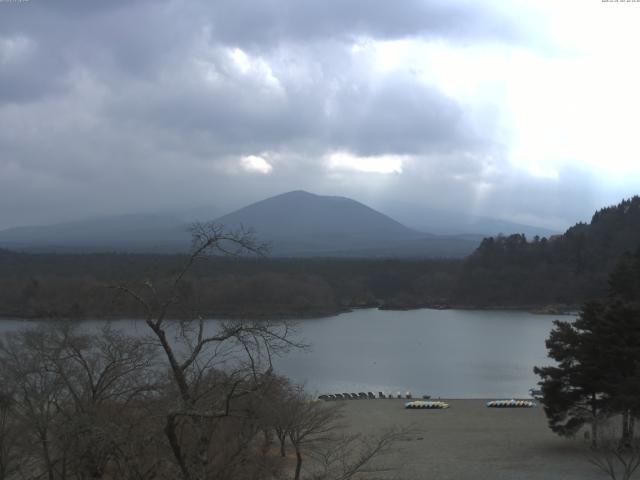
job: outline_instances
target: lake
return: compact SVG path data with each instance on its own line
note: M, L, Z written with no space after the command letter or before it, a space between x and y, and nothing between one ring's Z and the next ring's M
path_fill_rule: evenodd
M280 370L292 378L307 382L308 389L323 393L354 392L366 391L401 392L411 391L415 395L429 394L435 397L452 398L470 398L517 397L528 396L528 388L535 387L538 380L533 371L533 366L551 364L546 355L545 341L557 316L539 315L518 311L434 310L391 311L365 309L327 318L301 321L300 328L302 335L312 346L311 353L295 352L276 363Z
M514 311L437 310L389 311L363 309L326 318L300 320L298 327L298 337L312 346L308 351L296 351L274 362L278 371L305 385L312 393L333 393L366 391L392 393L411 391L416 396L424 394L445 398L495 398L527 397L529 388L536 386L537 380L532 367L551 363L546 354L545 341L556 318L573 318ZM21 328L34 323L17 320L1 320L0 333ZM134 333L147 332L140 321L114 321ZM90 321L89 326L100 322Z

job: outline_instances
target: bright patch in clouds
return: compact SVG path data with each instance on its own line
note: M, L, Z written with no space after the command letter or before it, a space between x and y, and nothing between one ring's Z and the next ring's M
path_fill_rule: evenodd
M268 61L264 58L257 56L251 56L241 49L235 47L227 52L236 70L243 76L249 77L255 82L259 90L265 90L278 95L283 95L282 86L276 77Z
M238 69L243 73L247 73L251 68L251 64L249 58L244 51L238 48L235 48L230 52L230 56Z
M522 16L543 21L538 27L546 35L539 45L496 43L452 43L442 39L416 38L389 40L360 40L349 48L353 56L368 58L373 80L397 73L408 74L458 102L464 108L467 121L476 128L480 136L500 146L505 158L513 167L537 178L556 179L563 167L578 167L589 170L606 181L625 173L640 177L640 136L637 132L637 116L640 111L640 63L635 61L640 40L640 4L635 2L602 2L598 0L542 0L538 3L515 2L514 6L522 9ZM364 164L361 160L337 159L334 164Z
M397 173L402 173L403 163L408 160L408 156L400 155L360 156L357 156L347 152L340 151L329 154L325 159L330 170L344 170L386 174Z
M0 37L0 64L2 64L17 60L22 56L26 55L34 46L31 40L22 36L4 38Z
M403 69L411 65L413 61L417 60L416 56L417 52L417 46L419 49L419 42L411 40L393 40L391 41L379 41L373 43L373 47L374 67L378 74L383 74L391 72L398 69Z
M241 158L240 163L242 168L246 171L251 173L268 174L273 170L272 164L270 164L262 157L254 155L250 155Z

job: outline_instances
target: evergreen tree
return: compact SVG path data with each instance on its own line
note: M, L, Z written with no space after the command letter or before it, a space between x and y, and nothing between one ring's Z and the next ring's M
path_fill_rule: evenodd
M534 372L540 376L543 396L543 404L550 428L561 436L572 436L586 424L590 424L592 431L591 437L594 446L598 438L597 425L607 408L607 399L605 394L607 373L600 362L598 339L592 330L604 307L598 303L591 303L584 306L579 318L575 322L555 321L555 326L546 342L550 357L557 362L557 366L535 367Z
M635 419L640 416L640 249L634 254L625 254L609 278L610 289L608 298L601 302L592 302L585 304L578 318L573 323L557 321L546 344L551 358L557 362L557 366L537 367L533 370L541 377L544 407L552 430L561 435L573 435L586 423L592 424L592 443L597 443L597 422L607 416L620 415L622 419L622 444L629 444L633 436Z

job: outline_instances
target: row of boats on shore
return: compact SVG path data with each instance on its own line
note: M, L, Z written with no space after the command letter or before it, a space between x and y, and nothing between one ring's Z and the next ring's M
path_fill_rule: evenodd
M327 401L344 400L363 400L386 399L402 399L403 395L399 393L395 395L379 392L377 397L371 392L361 392L359 393L324 394L317 397L321 400ZM404 404L406 409L445 409L449 408L449 404L439 400L431 401L429 395L423 395L421 400L412 400L412 394L408 391L403 398L410 400ZM533 408L538 405L535 401L523 399L506 399L502 400L491 400L486 403L487 408Z
M446 402L439 401L429 401L430 395L422 395L422 400L413 400L413 396L411 392L406 392L403 396L399 391L396 395L379 392L377 398L373 392L360 392L358 393L347 393L327 394L319 395L319 399L324 401L374 399L406 399L411 401L405 403L405 408L412 409L418 409L422 408L429 409L439 409L450 408ZM490 408L532 408L537 406L536 401L523 399L518 400L513 399L493 400L487 402L486 406ZM529 393L533 399L542 400L542 390L530 389Z
M374 395L373 392L360 392L358 393L347 393L327 394L319 395L318 399L327 401L340 400L376 399L391 399L395 398L400 399L412 399L413 397L410 391L403 396L400 392L395 395L391 394L386 394L382 392L378 392L378 396ZM431 398L429 395L422 395L422 399L427 400Z

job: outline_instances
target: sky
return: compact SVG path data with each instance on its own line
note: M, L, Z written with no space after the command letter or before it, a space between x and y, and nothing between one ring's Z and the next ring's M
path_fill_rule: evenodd
M347 196L389 213L402 207L418 213L432 209L485 216L558 229L589 219L594 210L640 192L640 62L636 59L640 36L640 2L589 0L422 0L215 0L109 0L0 0L0 228L65 221L98 215L173 211L208 206L214 216L282 192L301 189L320 194Z

